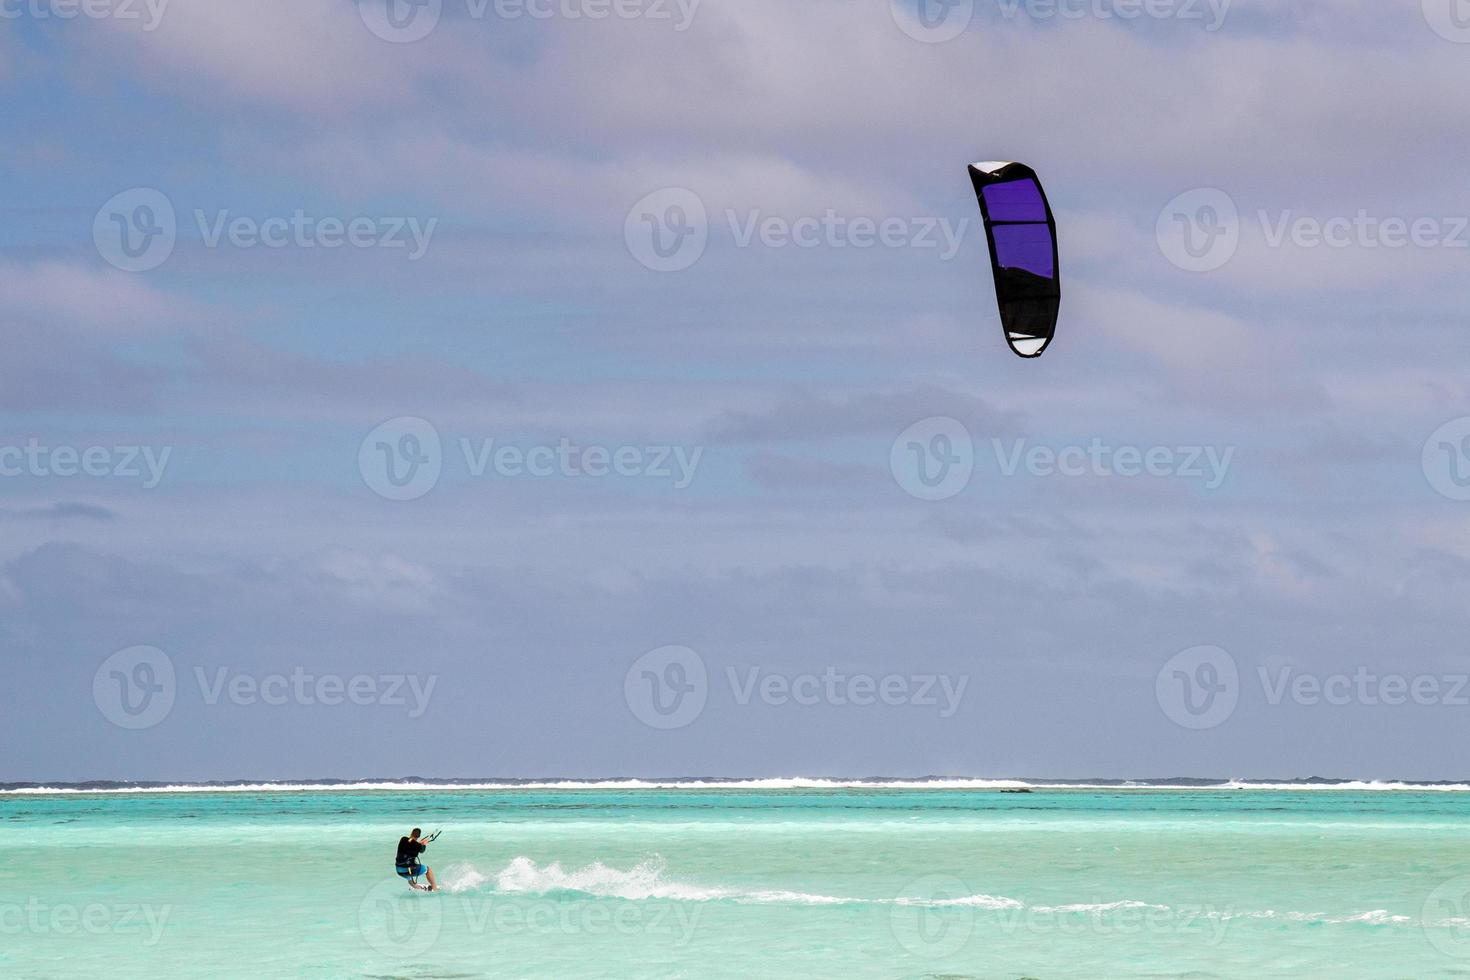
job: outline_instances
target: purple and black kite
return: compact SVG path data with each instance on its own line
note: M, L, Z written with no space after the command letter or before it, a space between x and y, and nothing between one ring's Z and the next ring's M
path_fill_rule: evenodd
M1002 326L1011 349L1023 358L1038 358L1053 338L1058 316L1060 297L1057 242L1054 218L1036 173L1024 164L1012 162L980 162L968 167L980 206L987 235Z

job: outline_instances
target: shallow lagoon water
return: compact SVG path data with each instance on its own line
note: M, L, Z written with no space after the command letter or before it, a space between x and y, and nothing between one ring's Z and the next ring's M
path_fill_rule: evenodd
M1470 792L1320 789L1038 789L1032 793L879 787L757 788L455 788L69 794L0 793L0 817L12 855L0 872L0 973L13 977L718 977L722 976L903 977L1470 977ZM395 841L413 825L445 830L426 855L445 889L433 895L410 892L391 872Z

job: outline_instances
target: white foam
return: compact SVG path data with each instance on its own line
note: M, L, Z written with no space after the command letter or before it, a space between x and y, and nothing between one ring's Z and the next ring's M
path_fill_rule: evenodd
M1120 785L1091 782L1041 783L1013 779L947 778L878 780L813 777L776 777L726 780L668 779L555 780L524 782L489 781L437 782L379 780L342 783L245 782L225 785L180 783L158 786L115 786L92 788L69 786L47 786L0 789L0 796L104 794L359 792L379 791L404 792L605 790L609 791L834 790L902 790L915 791L1031 789L1042 790L1091 790L1111 792L1330 791L1470 792L1470 784L1420 784L1397 781L1356 780L1330 783L1277 782L1234 780L1219 783L1189 786L1132 782Z
M659 858L648 859L625 871L597 862L570 872L557 863L540 866L529 857L516 857L495 876L495 890L501 893L538 895L564 891L629 900L660 899L683 901L730 900L738 903L824 905L857 904L937 908L950 907L969 907L987 910L1012 910L1026 908L1025 904L1013 898L983 894L944 898L908 897L886 898L865 898L768 889L744 891L730 888L696 885L672 881L665 877L666 864ZM1166 908L1132 900L1104 904L1038 907L1038 911L1113 911L1137 908Z
M1307 923L1340 924L1359 923L1375 925L1405 924L1414 921L1408 916L1391 914L1386 910L1381 909L1358 913L1333 915L1329 913L1267 910L1225 915L1221 918L1280 919L1285 921Z
M672 881L665 876L666 863L658 857L647 859L624 871L598 861L570 871L557 862L540 866L530 857L518 856L493 876L493 891L503 894L544 895L565 892L635 901L654 899L695 902L724 900L744 904L803 905L886 904L932 907L968 906L994 910L1023 908L1023 904L1013 899L986 895L976 895L942 899L909 898L879 899L828 895L778 889L745 890ZM475 891L492 879L465 863L448 868L441 880L447 892Z
M529 782L477 781L438 783L412 781L366 781L347 783L287 783L257 782L222 785L206 784L179 784L139 787L128 786L91 788L44 786L0 790L0 795L210 793L414 791L447 791L470 790L505 791L592 790L779 790L820 789L901 789L906 790L1031 788L1036 785L1019 780L987 779L856 780L804 777L775 777L725 780L654 780L636 779L535 781ZM1077 784L1069 788L1105 788Z
M1079 904L1071 904L1055 906L1036 906L1035 911L1043 913L1065 914L1080 913L1101 913L1142 909L1169 911L1169 906L1131 900L1124 900L1107 903Z
M1411 917L1400 915L1394 915L1385 910L1374 910L1356 915L1345 917L1339 920L1345 922L1360 922L1370 924L1400 924L1412 922Z
M930 908L957 907L971 907L989 910L1001 910L1020 909L1025 907L1024 903L1014 899L983 894L976 894L954 898L934 899L899 898L891 900L894 905Z
M861 903L862 900L841 897L780 890L764 890L730 896L735 902L750 904L767 904L784 905L788 904L807 905L837 905Z
M441 889L453 893L465 892L478 890L490 879L468 863L464 862L448 866L436 878Z
M1470 926L1470 917L1459 916L1455 916L1431 922L1426 922L1425 926L1463 929Z
M1231 780L1219 788L1237 790L1283 791L1320 791L1382 792L1393 791L1434 792L1461 792L1470 791L1470 784L1459 783L1451 784L1420 784L1398 781L1354 780L1331 783L1262 782Z
M705 888L668 881L663 878L664 862L656 858L647 860L626 871L614 869L598 861L574 871L566 871L559 862L541 867L528 857L517 857L495 876L496 890L503 893L545 894L560 891L573 891L593 896L633 900L658 899L701 901L730 897L734 894L725 889Z
M1130 899L1106 902L1030 905L1014 898L981 893L947 898L916 897L872 898L828 895L777 889L745 890L675 881L666 877L666 862L655 856L624 870L596 861L571 871L556 862L541 866L527 856L518 856L493 875L484 874L467 863L452 865L440 876L440 885L451 894L488 890L497 894L537 896L565 893L631 901L656 900L687 902L729 901L740 904L779 905L871 905L925 908L965 908L1001 912L1025 910L1047 915L1103 915L1144 910L1156 912L1188 912L1191 919L1271 919L1297 923L1391 925L1410 924L1414 919L1382 909L1356 913L1333 913L1267 910L1239 912L1224 910L1190 908L1177 910L1167 905ZM1451 919L1426 925L1461 925L1468 920Z
M655 899L696 902L722 900L753 904L799 904L816 905L845 904L865 900L784 890L760 890L748 891L683 883L665 879L665 862L658 858L648 859L625 871L597 862L572 871L565 870L559 862L540 867L532 859L522 856L514 859L495 876L495 890L502 893L539 895L565 891L600 897L634 900Z

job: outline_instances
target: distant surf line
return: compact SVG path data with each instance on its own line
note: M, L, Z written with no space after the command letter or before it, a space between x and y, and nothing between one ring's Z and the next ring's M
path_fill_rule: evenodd
M1258 792L1332 791L1347 792L1470 792L1470 782L1416 782L1397 780L1244 780L1238 779L1068 780L925 777L913 779L895 778L774 777L758 778L691 777L687 778L541 779L399 779L290 781L286 780L189 782L109 781L26 783L0 783L0 796L120 794L494 791L498 792L615 791L741 791L754 792L858 790L862 791L997 792L1006 790L1140 792L1235 791Z

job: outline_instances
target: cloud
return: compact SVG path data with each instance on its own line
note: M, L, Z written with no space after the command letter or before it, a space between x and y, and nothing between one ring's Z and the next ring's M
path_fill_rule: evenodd
M147 337L189 326L201 313L201 306L153 287L138 276L109 269L91 268L67 261L10 262L0 259L0 318L42 321L53 336L59 329L100 340L122 337Z
M356 14L353 3L334 0L262 0L247 7L215 4L205 0L169 0L155 27L142 19L103 18L85 40L94 54L122 59L137 74L162 87L187 83L183 96L218 105L221 97L237 103L277 107L316 117L352 110L380 109L401 102L416 65L407 53L374 37Z
M23 521L64 521L73 520L111 522L119 519L117 512L107 507L77 502L63 502L40 507L26 508L0 508L0 520Z
M0 317L8 332L7 358L0 359L0 404L14 411L58 408L136 410L152 402L164 386L167 373L157 365L120 352L144 344L163 344L194 334L205 317L203 305L171 295L123 272L92 268L65 261L14 262L0 259Z
M956 418L974 431L999 434L1014 431L1020 424L1021 414L997 409L977 396L933 386L921 386L907 389L826 395L803 391L786 393L762 412L735 411L722 414L710 422L705 433L711 441L740 443L827 440L855 435L886 434L894 436L915 422L937 415Z
M774 489L826 488L875 484L889 478L879 467L837 463L819 459L803 458L777 453L756 453L747 458L745 465L750 478L758 485Z

